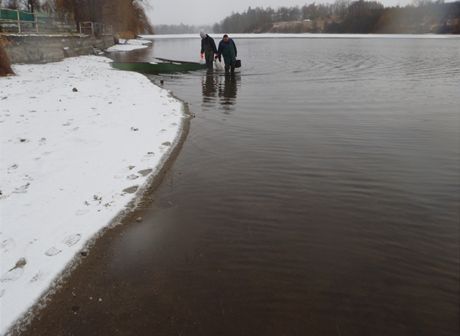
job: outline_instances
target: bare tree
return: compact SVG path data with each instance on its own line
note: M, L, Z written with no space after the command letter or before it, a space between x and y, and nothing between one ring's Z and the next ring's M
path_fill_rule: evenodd
M16 10L20 8L20 5L19 0L5 0L3 6L6 8L10 9L14 9Z
M40 1L38 0L23 0L24 4L28 11L33 12L35 12L36 9L39 9L40 5Z

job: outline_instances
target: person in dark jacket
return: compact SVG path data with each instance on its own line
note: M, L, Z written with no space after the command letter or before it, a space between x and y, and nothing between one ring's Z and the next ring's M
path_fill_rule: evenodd
M233 74L235 70L235 69L237 53L237 49L235 44L233 40L226 34L223 38L219 44L218 53L217 51L217 56L221 61L221 56L225 57L224 58L225 66L225 72L228 73L230 69Z
M202 39L201 42L201 58L205 57L207 67L212 70L213 68L214 55L217 54L217 50L216 45L214 39L205 33L201 31L200 35Z

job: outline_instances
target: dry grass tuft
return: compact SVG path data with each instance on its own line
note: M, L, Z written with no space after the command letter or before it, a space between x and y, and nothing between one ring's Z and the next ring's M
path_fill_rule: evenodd
M11 67L10 61L8 56L1 43L0 41L0 76L3 76L14 75L14 73Z

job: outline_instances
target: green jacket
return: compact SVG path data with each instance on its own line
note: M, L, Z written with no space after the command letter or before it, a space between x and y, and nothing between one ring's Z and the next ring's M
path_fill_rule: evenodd
M229 38L228 42L224 42L224 40L223 40L219 43L218 54L220 56L222 55L224 58L225 64L231 64L235 62L236 61L237 53L237 49L235 44L233 40Z

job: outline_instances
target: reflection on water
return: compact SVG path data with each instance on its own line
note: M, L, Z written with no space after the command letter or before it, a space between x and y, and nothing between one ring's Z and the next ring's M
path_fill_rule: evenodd
M203 105L209 107L216 103L220 104L227 112L232 110L237 101L238 88L241 84L241 76L239 73L231 74L224 74L212 71L207 71L205 75L202 78L202 87Z
M205 75L202 78L202 84L203 92L202 90L203 98L203 102L206 103L213 102L217 96L220 79L219 81L219 75L215 73L212 71L207 71Z
M196 116L184 148L171 173L156 195L158 201L171 202L177 206L169 210L153 209L146 215L147 219L113 248L150 257L150 263L136 263L135 273L146 281L153 278L160 291L142 308L157 317L159 334L224 335L458 335L459 291L460 118L459 109L460 55L459 40L388 39L280 40L237 40L244 66L239 76L230 77L217 73L188 73L167 78L165 86L187 102ZM191 60L195 57L198 40L158 41L152 54L168 58L178 55ZM117 270L132 266L133 259L116 262ZM165 322L165 310L175 317L174 322Z

